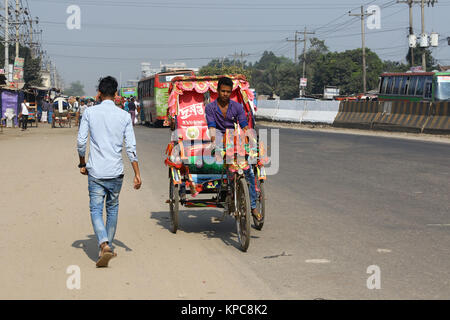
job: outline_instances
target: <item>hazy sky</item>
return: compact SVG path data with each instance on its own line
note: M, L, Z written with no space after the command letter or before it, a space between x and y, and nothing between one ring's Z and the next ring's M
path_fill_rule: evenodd
M110 0L28 0L33 16L40 17L39 29L43 30L43 47L57 67L66 85L79 79L84 85L86 93L93 96L99 76L114 75L119 81L121 73L123 85L129 79L135 79L140 75L140 62L149 62L156 68L161 63L185 62L190 67L200 67L213 58L230 57L236 52L250 54L245 60L256 61L266 49L293 59L294 55L294 44L285 38L294 39L294 31L303 31L305 26L311 31L316 31L315 36L325 41L332 52L361 47L361 25L358 17L350 17L347 12L360 13L360 5L377 5L381 7L381 29L366 30L366 46L374 50L383 59L403 61L408 49L407 37L409 22L408 5L386 0L345 0L341 1L323 0L308 1L304 0L249 0L245 1L183 0ZM425 7L425 17L426 31L440 33L440 47L432 49L434 55L443 65L450 65L450 47L445 39L450 35L450 0L441 0L433 7ZM81 30L69 30L66 25L69 14L65 12L70 5L78 5L81 10ZM414 5L414 31L419 36L421 28L420 5ZM304 45L299 42L298 49L300 54Z

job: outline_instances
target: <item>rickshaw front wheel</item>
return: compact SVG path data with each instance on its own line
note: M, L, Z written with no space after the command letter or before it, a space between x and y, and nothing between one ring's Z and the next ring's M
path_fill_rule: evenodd
M238 182L236 193L237 199L237 205L238 205L236 217L237 233L242 252L246 252L249 246L250 238L250 221L251 211L249 191L247 183L245 177L241 177Z
M179 186L174 184L172 176L170 179L169 194L170 200L169 198L170 216L170 230L172 233L176 233L178 228L179 203Z

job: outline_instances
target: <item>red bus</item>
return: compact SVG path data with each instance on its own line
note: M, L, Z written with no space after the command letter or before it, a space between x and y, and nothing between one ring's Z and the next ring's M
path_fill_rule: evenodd
M140 80L138 84L138 99L141 106L141 119L143 123L161 127L167 118L168 98L168 90L172 79L178 76L193 76L196 74L191 70L177 70L179 71L162 72Z

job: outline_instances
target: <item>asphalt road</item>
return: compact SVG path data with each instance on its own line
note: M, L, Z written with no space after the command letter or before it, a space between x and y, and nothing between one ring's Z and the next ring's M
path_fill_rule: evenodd
M169 130L136 126L137 150L143 181L141 190L133 190L132 170L124 151L125 177L120 197L119 220L114 244L118 257L111 261L109 269L95 268L98 250L90 219L87 179L79 173L76 149L76 128L50 128L47 124L23 132L9 128L0 135L0 146L7 151L0 161L0 210L2 217L0 228L0 299L238 299L450 299L450 221L449 212L450 144L309 130L279 129L280 168L277 174L269 176L266 183L267 203L266 221L262 232L252 228L250 247L246 253L239 250L234 219L229 217L222 222L216 220L223 215L220 209L181 209L179 231L173 235L169 230L168 181L164 152L169 140ZM79 269L79 289L69 285L72 278L72 266Z
M262 231L252 230L252 239L247 253L242 253L238 248L235 225L231 217L218 224L211 217L221 217L221 210L181 208L179 232L172 236L182 243L188 237L199 241L213 241L211 259L218 255L233 257L243 263L280 298L295 299L450 299L450 203L449 199L450 181L450 144L406 140L402 139L286 129L280 129L280 165L278 173L269 177L266 184L267 202L266 222ZM160 185L158 197L162 204L167 197L168 182L167 171L163 164L164 152L169 136L168 129L137 127L136 132L141 166L145 181ZM169 232L168 205L159 206L160 210L150 211L150 217ZM367 289L369 276L373 285L377 284L380 289Z

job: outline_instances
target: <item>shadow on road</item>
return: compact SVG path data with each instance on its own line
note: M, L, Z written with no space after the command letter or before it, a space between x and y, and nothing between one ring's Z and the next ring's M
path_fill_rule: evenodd
M72 247L79 249L83 249L85 253L91 260L95 262L98 260L99 256L99 249L96 236L94 235L87 235L88 239L74 241L72 245ZM132 249L130 248L122 242L114 238L112 247L113 251L116 246L123 248L127 251L132 251Z
M218 219L222 218L222 212L215 210L193 210L191 211L179 211L179 217L178 230L187 233L194 233L203 235L206 239L215 239L217 238L227 245L240 249L240 245L237 237L235 220L229 216L225 217L224 221L218 221ZM151 212L150 218L157 220L157 224L170 231L170 211L163 211L161 212ZM259 237L251 235L251 239L258 239Z

